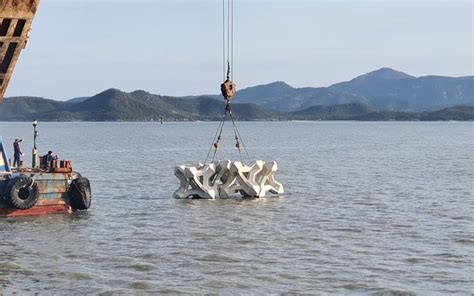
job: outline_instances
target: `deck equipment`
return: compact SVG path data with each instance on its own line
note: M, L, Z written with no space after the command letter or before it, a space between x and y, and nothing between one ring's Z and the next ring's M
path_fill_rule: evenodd
M174 198L197 198L208 199L238 197L252 197L257 198L266 196L270 193L274 195L282 194L284 190L282 184L276 181L274 176L278 168L276 161L267 162L260 160L256 160L248 165L244 165L242 149L249 160L250 156L243 141L232 112L231 102L236 93L236 86L233 82L233 56L234 30L233 13L234 9L233 0L223 0L223 73L224 81L220 87L222 95L226 103L224 113L204 162L190 166L184 165L175 167L175 175L180 181L180 185L174 194ZM221 141L225 123L229 118L231 122L236 146L239 153L240 161L220 160L218 153L221 147ZM212 159L210 157L213 150Z

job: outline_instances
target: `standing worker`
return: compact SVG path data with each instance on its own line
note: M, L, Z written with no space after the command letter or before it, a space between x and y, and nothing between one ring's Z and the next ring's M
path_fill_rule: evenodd
M14 152L14 157L13 166L16 167L20 167L21 157L23 154L21 151L19 143L23 141L23 139L15 139L14 144L13 142Z
M58 158L57 156L53 156L52 153L53 153L52 151L48 151L48 152L44 157L43 155L43 159L46 169L49 171L51 168L51 164L53 160L57 160Z

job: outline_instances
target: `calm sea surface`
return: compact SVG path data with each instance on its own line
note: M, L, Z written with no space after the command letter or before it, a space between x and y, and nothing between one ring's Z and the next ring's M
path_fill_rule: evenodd
M20 293L59 294L93 294L116 295L169 293L270 294L284 293L382 295L443 295L450 294L471 295L474 291L474 123L390 123L312 122L239 123L251 157L267 160L277 160L279 165L278 180L285 185L286 193L283 197L254 200L176 200L171 197L179 182L173 174L174 165L204 161L218 123L41 123L39 145L42 153L51 149L62 158L71 159L76 170L91 180L93 187L93 206L89 212L31 218L0 219L0 294ZM25 138L25 160L31 159L31 123L0 123L0 130L9 149L15 137ZM223 158L237 158L229 128L223 152Z

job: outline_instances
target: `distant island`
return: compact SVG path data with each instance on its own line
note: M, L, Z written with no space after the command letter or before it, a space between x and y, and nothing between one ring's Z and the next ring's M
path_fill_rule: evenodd
M450 77L432 76L416 77L388 68L383 68L354 78L350 81L338 83L328 87L312 88L294 88L283 82L277 82L248 88L238 91L233 104L233 112L237 120L245 121L316 120L401 121L474 121L474 76L460 77ZM221 97L217 95L182 97L172 97L153 94L140 90L129 93L114 89L109 89L94 96L73 98L67 102L35 97L8 97L0 108L0 121L30 121L34 119L45 121L159 121L162 116L167 121L212 121L221 119L225 105Z

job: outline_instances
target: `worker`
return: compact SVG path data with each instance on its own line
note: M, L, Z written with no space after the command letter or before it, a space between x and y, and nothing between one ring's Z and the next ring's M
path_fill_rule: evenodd
M15 139L14 144L13 142L14 152L14 157L13 166L16 167L20 167L21 157L24 154L21 152L20 143L24 140L22 139Z
M52 161L56 158L52 155L53 152L52 151L48 151L48 152L44 157L43 155L43 160L46 168L49 170L51 166Z

